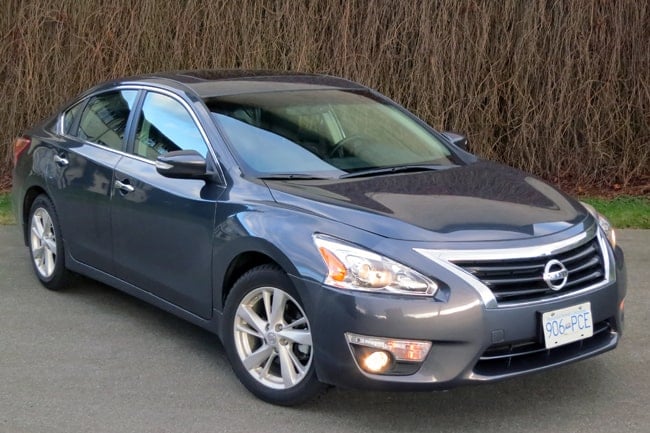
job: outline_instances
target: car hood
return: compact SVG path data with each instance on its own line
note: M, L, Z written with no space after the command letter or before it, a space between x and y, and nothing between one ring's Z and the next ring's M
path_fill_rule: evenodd
M277 203L306 211L393 239L420 241L470 241L511 240L550 235L569 229L589 217L587 211L574 200L543 181L518 170L486 161L480 161L474 164L435 171L386 175L362 178L308 181L299 180L279 181L266 181Z

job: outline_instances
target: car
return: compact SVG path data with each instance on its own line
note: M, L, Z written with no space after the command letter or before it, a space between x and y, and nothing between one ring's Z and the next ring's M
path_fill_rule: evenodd
M468 152L465 136L437 131L385 96L353 81L325 75L267 71L215 70L170 72L117 79L94 86L15 140L12 200L36 276L48 290L64 289L76 273L103 282L217 334L239 380L256 397L277 405L297 405L320 395L330 386L378 390L444 390L463 385L491 382L569 364L616 348L623 331L626 282L624 256L609 222L591 207L568 196L541 179L509 167L481 159Z

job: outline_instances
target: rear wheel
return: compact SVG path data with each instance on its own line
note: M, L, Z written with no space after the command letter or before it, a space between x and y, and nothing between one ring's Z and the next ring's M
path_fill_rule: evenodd
M30 255L36 275L44 286L52 290L59 290L67 284L70 273L64 266L64 248L56 212L50 199L44 195L39 195L34 201L30 210L28 226L29 230L28 234Z
M253 269L242 276L235 284L226 302L224 338L225 347L235 372L247 389L258 397L270 403L289 406L302 403L316 396L325 389L325 385L318 381L315 373L313 344L310 323L297 294L286 274L276 267L267 264Z

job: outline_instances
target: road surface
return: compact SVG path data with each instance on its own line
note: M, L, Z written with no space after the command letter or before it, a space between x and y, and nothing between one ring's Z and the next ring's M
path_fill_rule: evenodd
M650 432L650 339L648 334L650 303L650 231L626 230L617 232L627 257L629 288L626 304L626 333L617 350L589 360L543 373L500 383L433 393L383 393L333 389L317 401L298 408L280 408L258 401L240 385L230 368L223 348L214 335L101 284L80 277L69 289L58 293L43 289L31 272L27 249L22 246L17 226L0 226L0 433L149 432L156 433L223 432L427 432L448 431L471 432Z

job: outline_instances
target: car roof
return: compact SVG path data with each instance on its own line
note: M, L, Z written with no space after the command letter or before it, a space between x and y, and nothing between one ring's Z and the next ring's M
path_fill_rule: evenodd
M367 88L357 83L345 79L322 74L299 73L295 72L264 70L222 69L224 70L200 70L169 72L156 73L125 78L119 81L170 85L177 88L188 87L203 99L214 97L239 94L285 91L338 89L357 90L367 90Z

